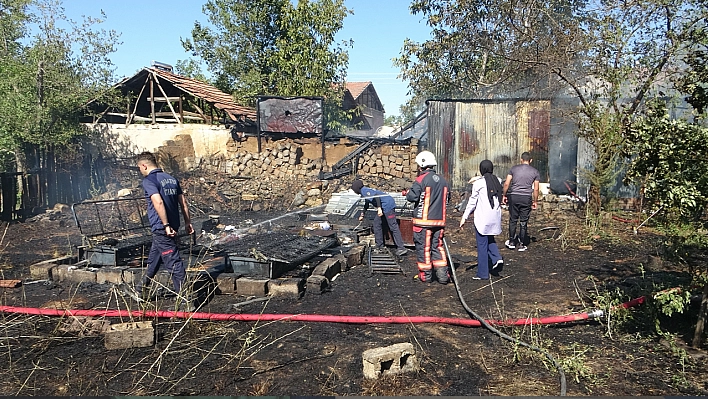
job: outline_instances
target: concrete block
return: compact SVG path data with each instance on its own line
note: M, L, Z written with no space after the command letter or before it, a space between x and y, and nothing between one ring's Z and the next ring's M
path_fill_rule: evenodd
M264 296L268 294L268 285L269 279L261 279L246 277L241 277L236 280L236 288L237 294L245 296Z
M54 266L62 264L68 264L75 263L75 259L71 256L65 256L63 257L55 258L43 261L30 265L30 274L31 278L36 279L52 279L51 270Z
M123 271L127 269L126 267L101 267L96 272L96 282L100 284L121 284L123 281Z
M359 243L365 245L372 246L376 246L375 237L372 233L371 235L363 236L359 238Z
M283 296L287 297L298 298L304 293L306 280L302 278L290 278L282 280L270 280L268 284L268 290L271 295L276 296Z
M144 270L141 268L128 268L122 271L122 277L123 281L127 284L133 285L141 280Z
M342 254L337 255L332 258L336 260L339 262L339 273L349 270L348 269L347 259L346 256Z
M312 273L312 276L322 276L331 281L333 277L341 272L341 268L342 258L338 257L333 257L325 260L316 266Z
M346 257L346 268L342 267L345 271L355 266L361 265L363 261L366 247L362 245L360 245L352 248L343 255Z
M75 266L69 265L56 265L51 270L52 281L65 281L77 283L85 282L94 283L97 281L96 272L85 269L80 269Z
M134 322L111 325L110 329L106 332L104 341L106 349L111 350L144 347L148 347L154 345L155 341L155 333L152 321L144 321L140 322Z
M410 343L400 343L386 347L376 348L365 351L362 356L363 362L363 373L365 378L378 378L383 375L396 374L408 372L414 372L419 370L419 362L416 355L414 346Z
M220 293L225 294L236 294L236 285L237 275L233 273L224 273L218 275L216 279L218 288Z
M307 287L306 289L308 293L317 294L321 294L325 292L329 286L329 281L326 277L318 275L311 275L307 280Z
M37 263L39 264L34 264L30 266L30 274L31 278L35 279L44 280L49 280L53 279L51 269L57 265L53 263Z

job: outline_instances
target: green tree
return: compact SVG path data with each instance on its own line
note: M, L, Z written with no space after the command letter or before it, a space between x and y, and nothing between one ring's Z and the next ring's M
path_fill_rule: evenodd
M108 55L115 50L118 35L114 32L95 28L103 20L89 17L78 23L65 17L61 2L54 0L0 0L0 28L2 32L2 47L0 51L0 155L6 156L4 160L13 159L20 170L25 167L24 149L31 146L46 147L67 144L75 137L85 132L78 120L83 114L85 104L106 90L113 79L113 67Z
M657 100L651 102L645 115L635 120L628 131L629 146L626 154L631 160L625 179L643 187L646 202L658 210L661 209L667 238L667 253L674 255L698 273L692 273L693 280L689 286L684 287L686 294L690 293L694 287L703 287L701 306L699 310L692 345L698 349L703 341L703 333L708 315L708 270L703 259L691 262L692 254L708 251L708 238L702 218L708 204L708 159L705 155L708 151L708 127L669 116L665 101ZM697 88L705 81L694 81Z
M614 174L627 140L627 129L646 98L656 92L661 83L669 80L673 72L681 70L685 55L695 46L695 28L704 25L707 15L705 3L699 0L623 2L608 1L592 2L568 0L544 0L536 2L492 0L417 0L411 4L411 12L424 14L433 30L433 38L421 44L406 41L397 63L401 68L403 78L408 80L415 96L430 97L548 96L554 94L569 95L578 99L580 105L577 110L578 134L595 148L596 158L593 170L586 172L591 181L590 206L597 212L601 207L601 189L614 181Z
M237 102L253 105L258 95L299 96L322 96L326 98L329 128L334 127L342 115L334 115L342 101L348 58L346 47L351 46L351 42L335 43L335 35L343 27L343 20L350 11L344 5L344 0L299 0L295 6L290 0L208 0L203 9L212 27L195 22L191 38L181 40L185 50L202 59L213 78L215 85L224 91L232 93Z
M688 94L687 100L699 114L703 114L708 108L708 27L701 25L694 30L692 36L695 42L694 46L690 51L686 58L687 68L682 76L679 77L677 84L678 88L684 93Z

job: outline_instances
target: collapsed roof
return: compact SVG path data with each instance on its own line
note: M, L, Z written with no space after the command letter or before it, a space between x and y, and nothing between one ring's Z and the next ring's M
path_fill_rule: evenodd
M183 123L187 122L198 123L235 125L245 128L255 128L256 110L236 103L230 94L225 93L207 83L191 78L178 75L164 68L146 67L135 74L122 80L114 85L128 100L126 108L93 102L89 105L98 113L92 122L123 123L127 125L136 122L163 123Z

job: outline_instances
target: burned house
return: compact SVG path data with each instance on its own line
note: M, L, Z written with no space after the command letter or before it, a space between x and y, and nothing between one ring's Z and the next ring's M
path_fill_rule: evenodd
M126 102L124 107L95 102L92 107L99 112L89 122L94 123L123 124L127 127L135 123L175 123L179 124L190 123L231 126L237 131L254 131L256 114L253 108L236 104L231 95L223 92L211 85L199 80L175 74L170 66L153 62L153 66L144 68L132 76L124 79L114 85L115 89L119 90Z
M361 136L369 136L375 133L384 123L384 115L385 111L372 82L347 82L342 106L344 110L357 110L349 125L353 128L348 135Z

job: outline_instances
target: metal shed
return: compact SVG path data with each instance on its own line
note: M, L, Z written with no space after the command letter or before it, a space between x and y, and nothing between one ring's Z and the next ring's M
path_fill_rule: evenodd
M528 151L532 154L534 167L539 170L542 182L550 182L552 191L559 193L567 192L564 181L576 182L575 171L577 163L577 138L574 134L575 124L564 118L561 109L569 109L570 102L560 100L496 99L464 100L428 100L428 147L438 160L438 172L445 176L454 189L464 188L469 178L479 174L479 163L486 158L494 163L496 175L503 179L510 168L518 162L522 153Z

